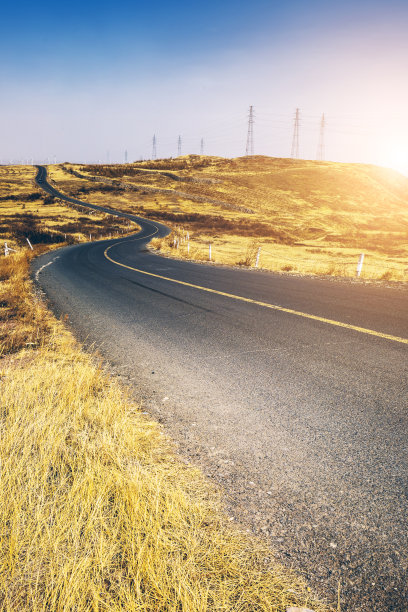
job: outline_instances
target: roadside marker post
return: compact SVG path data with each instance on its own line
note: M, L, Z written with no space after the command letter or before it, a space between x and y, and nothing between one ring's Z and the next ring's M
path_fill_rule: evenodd
M190 249L190 243L188 240L187 245L187 252L189 255Z
M365 328L335 320L283 307L276 304L268 303L206 287L151 272L130 266L114 259L108 255L109 250L116 245L111 245L105 249L104 255L108 261L115 265L132 270L140 274L160 279L183 286L189 287L212 294L216 294L225 297L277 311L320 322L341 328L352 330L361 333L408 345L408 338L404 338ZM152 235L157 233L157 229Z
M359 278L362 270L364 258L364 253L363 253L361 254L360 254L357 266L356 273L357 278Z
M26 239L30 248L31 248L32 251L33 249L33 247L29 239L28 238L27 236Z
M213 260L212 259L212 252L211 243L209 243L209 261Z
M17 252L16 250L10 247L9 248L6 241L4 247L5 252L5 256L8 256L12 250L12 252Z
M257 268L259 264L260 253L261 251L261 247L259 247L257 252L255 266Z

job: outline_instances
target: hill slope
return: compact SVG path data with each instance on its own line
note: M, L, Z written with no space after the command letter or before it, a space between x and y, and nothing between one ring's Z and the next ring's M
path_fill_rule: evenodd
M189 257L205 258L210 240L213 244L212 253L216 260L225 263L243 263L247 259L248 251L261 246L261 266L277 270L291 268L295 271L354 275L357 258L362 251L366 254L364 272L365 276L403 279L408 257L408 178L394 171L374 166L273 158L258 156L229 159L212 157L186 156L175 159L141 162L134 164L106 166L72 166L51 170L60 186L61 179L66 190L83 190L86 183L90 200L106 202L106 190L112 206L133 210L182 227L180 238L188 231L192 240ZM97 180L92 182L69 175L67 169ZM102 192L95 192L99 181L105 181ZM182 245L177 254L187 256Z

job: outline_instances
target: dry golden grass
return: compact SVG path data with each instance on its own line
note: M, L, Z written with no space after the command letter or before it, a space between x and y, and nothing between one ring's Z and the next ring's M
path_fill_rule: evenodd
M261 247L259 262L259 268L273 271L324 276L355 277L360 251L351 248L335 249L307 246L293 246L278 244L266 239L243 237L219 234L214 237L197 234L190 232L190 245L188 253L187 241L183 241L183 230L175 228L169 237L162 239L153 239L150 244L154 248L171 257L201 261L209 261L209 243L211 243L212 261L219 264L251 267L255 265L257 250ZM385 258L374 252L366 252L361 278L400 281L406 281L408 277L408 258L402 257ZM174 245L175 236L177 241Z
M309 591L296 574L274 563L269 550L259 541L242 534L228 525L222 512L219 495L197 470L188 467L178 460L159 426L144 416L124 390L104 372L97 358L83 353L63 324L55 319L35 295L28 273L32 252L23 247L8 257L0 256L1 297L0 378L0 457L2 478L0 492L0 609L6 611L157 611L284 611L288 605L304 605L320 612L328 608L310 597Z
M72 243L89 240L90 233L92 240L129 232L129 226L127 221L114 218L112 216L89 211L83 208L70 206L57 198L53 198L37 187L34 181L37 169L27 166L0 166L0 247L3 251L5 241L12 248L19 248L27 244L26 237L30 239L33 244L55 244Z
M106 377L89 358L75 349L69 337L54 342L54 348L44 348L35 354L24 351L1 369L2 407L0 454L2 465L2 484L0 500L3 527L0 542L0 601L3 610L182 610L285 610L286 605L304 603L317 609L325 609L308 598L306 589L295 575L271 562L270 553L265 547L227 527L216 510L215 495L199 473L175 460L157 425L145 419L117 385Z
M0 593L2 609L11 610L197 610L282 610L292 602L308 602L306 591L294 574L275 566L265 548L226 527L215 509L214 496L200 474L175 460L156 425L146 420L118 386L106 377L88 357L76 351L68 337L35 354L24 352L2 368L2 435L0 446L2 469L1 507L3 528L0 543Z
M246 260L247 245L254 240L261 246L260 266L266 269L299 273L355 276L358 257L362 251L365 255L362 278L404 280L408 279L408 179L394 171L369 165L268 158L257 156L232 160L197 156L187 156L172 160L161 160L118 166L68 166L83 174L128 183L142 190L137 192L88 193L90 200L110 201L112 205L161 220L175 229L190 233L190 258L207 259L208 243L212 243L213 260L220 263L235 264ZM93 190L97 184L73 177L59 168L59 177L65 179L67 191L71 185L85 184ZM182 247L176 254L180 257L188 257ZM167 241L155 245L166 250ZM204 201L196 201L188 198L200 198Z
M41 302L32 294L29 276L29 266L34 254L27 247L17 253L6 257L0 254L0 356L8 355L27 347L33 348L42 346L47 342L53 329L52 318L48 316Z

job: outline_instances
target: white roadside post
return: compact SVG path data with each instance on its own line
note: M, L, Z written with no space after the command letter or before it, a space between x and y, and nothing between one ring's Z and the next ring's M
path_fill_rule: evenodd
M257 253L256 257L255 266L257 268L259 264L260 253L261 251L261 247L259 247Z
M187 252L189 255L190 249L190 243L188 240L187 245Z
M27 236L26 239L30 248L31 248L32 251L33 249L33 247L29 239L28 238Z
M89 235L89 240L92 241L91 232Z
M364 253L360 254L357 266L356 273L357 278L360 277L361 272L362 270L364 258Z
M5 247L4 245L5 252L5 256L7 256L11 253L9 252L17 252L16 250L10 247L9 248L6 242L5 243Z
M212 252L211 243L209 243L209 261L213 260L212 259Z

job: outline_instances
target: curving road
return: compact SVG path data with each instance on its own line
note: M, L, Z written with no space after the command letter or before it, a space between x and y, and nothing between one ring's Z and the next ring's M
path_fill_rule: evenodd
M138 222L142 230L132 238L83 244L45 254L35 261L34 271L57 314L68 314L73 329L84 342L96 344L117 373L133 385L146 410L159 419L177 442L181 454L202 467L227 492L230 517L266 537L280 560L301 570L318 592L334 600L340 580L342 610L401 611L408 609L407 568L408 561L407 394L408 316L407 291L352 282L293 277L257 271L232 269L165 259L145 249L151 235L166 235L166 226L124 213L117 213ZM48 184L45 168L39 167L37 182L47 192L75 203ZM112 210L81 203L108 212Z

